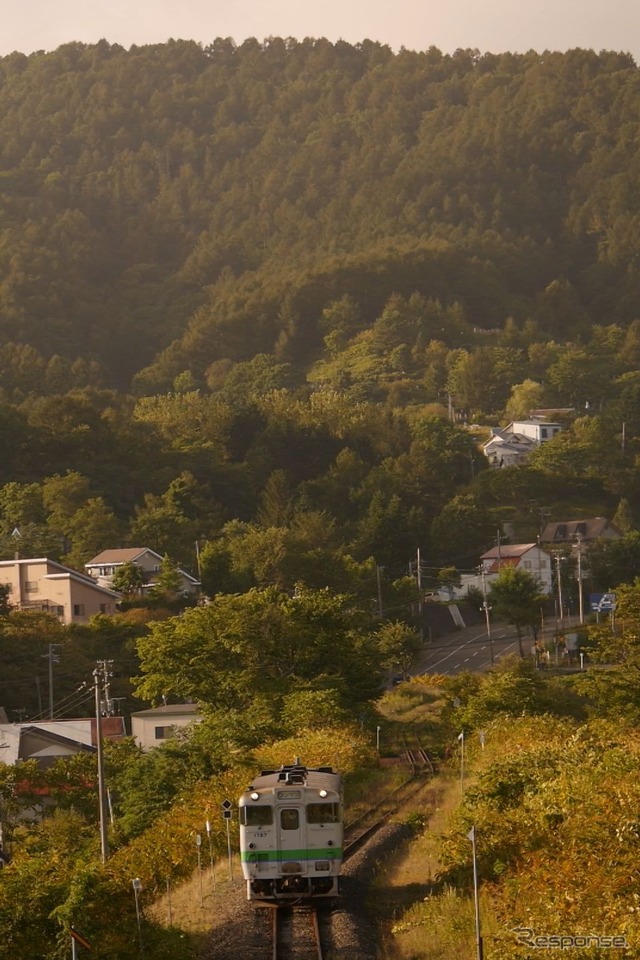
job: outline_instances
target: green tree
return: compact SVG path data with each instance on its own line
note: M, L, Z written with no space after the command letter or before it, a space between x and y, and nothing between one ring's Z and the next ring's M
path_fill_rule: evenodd
M628 499L624 497L619 500L618 506L612 520L613 525L624 534L631 532L636 526L635 518Z
M159 598L163 598L174 599L182 593L183 583L183 579L177 562L165 554L160 566L160 570L155 578L155 582L151 592L154 597Z
M6 616L10 613L12 605L11 604L11 585L5 583L0 585L0 617Z
M520 657L524 657L522 638L522 631L528 627L533 629L535 634L540 621L541 605L545 599L540 590L540 584L531 574L524 570L509 566L501 569L497 577L490 585L490 603L493 609L494 618L503 619L516 627Z
M511 396L506 405L506 413L509 418L514 419L528 418L532 410L543 407L544 405L545 389L541 383L528 378L522 382L511 387Z
M115 570L113 575L112 582L113 589L123 595L125 599L130 599L141 595L145 580L144 569L131 561L126 561Z
M233 709L245 707L254 697L281 695L295 691L298 687L335 690L343 701L363 702L375 697L380 689L376 662L376 647L371 635L371 621L348 597L300 587L292 597L275 589L253 590L241 595L217 595L208 606L189 609L180 617L152 624L149 635L137 641L142 673L137 682L137 694L152 701L168 695Z
M381 662L386 668L391 670L399 668L404 676L408 675L417 653L421 647L421 640L418 632L404 622L399 621L391 622L382 623L376 635L381 655Z
M474 563L478 555L485 550L492 541L495 531L495 523L488 511L473 494L459 494L445 504L431 525L431 535L434 551L437 557L443 560L453 560L456 565L463 568Z
M437 580L439 587L445 590L449 595L450 599L453 599L454 589L460 587L461 583L461 578L458 569L454 566L446 566L437 571Z
M107 546L118 542L121 536L122 526L102 497L91 498L78 510L69 519L65 529L66 538L70 541L71 547L64 557L64 562L82 571L85 563Z

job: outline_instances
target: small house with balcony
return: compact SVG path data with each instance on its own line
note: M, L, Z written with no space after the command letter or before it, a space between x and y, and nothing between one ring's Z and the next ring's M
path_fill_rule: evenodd
M132 548L108 549L103 551L85 564L86 573L101 586L110 589L112 585L115 572L126 563L134 564L142 569L144 576L143 592L147 592L155 585L156 579L162 569L163 557L152 549L141 547L130 547ZM179 572L181 579L181 593L185 595L192 595L198 593L200 586L199 580L192 576L181 568Z

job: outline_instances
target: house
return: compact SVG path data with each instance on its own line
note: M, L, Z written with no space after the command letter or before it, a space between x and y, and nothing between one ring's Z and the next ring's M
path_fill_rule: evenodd
M0 724L0 763L13 764L32 759L37 760L39 767L46 768L51 766L56 760L82 752L87 753L94 753L97 748L95 718L76 718L65 720L55 720ZM125 737L124 717L104 717L102 721L102 732L104 738L116 740Z
M491 466L500 468L517 465L525 460L536 447L536 443L532 439L519 434L504 435L495 428L491 437L482 445L483 451Z
M0 582L9 586L9 602L13 608L20 610L32 610L50 612L66 624L86 622L93 614L115 614L120 595L113 591L100 586L91 578L46 558L20 559L0 561Z
M489 592L490 586L504 567L509 566L524 570L533 576L541 584L540 593L550 596L553 592L551 555L536 544L502 544L483 554L480 559L480 567L477 573L461 574L460 585L453 588L450 594L440 591L440 597L444 600L463 600L471 589L477 590L484 594Z
M493 428L491 437L482 446L484 454L489 460L491 466L500 467L516 465L525 461L534 449L552 439L562 430L562 425L556 422L550 422L543 418L533 417L529 419L514 421L504 428Z
M148 590L154 586L156 578L162 567L164 557L149 548L137 547L105 550L85 564L85 570L99 585L108 589L112 586L113 576L117 569L127 563L132 563L140 567L143 571L145 580L142 590ZM197 594L201 582L180 568L181 584L181 593L186 594Z
M481 577L488 583L497 577L502 569L508 566L523 570L535 577L541 585L541 593L551 595L553 591L552 578L552 560L551 555L536 544L501 544L485 552L480 558L481 566Z
M144 751L159 746L173 737L177 729L185 727L194 722L201 722L202 717L198 712L197 704L190 704L165 705L136 712L131 715L131 727L132 735Z
M541 536L541 542L545 543L566 544L574 544L581 542L588 544L601 539L618 539L622 537L622 532L606 518L597 517L581 520L552 522L546 525Z

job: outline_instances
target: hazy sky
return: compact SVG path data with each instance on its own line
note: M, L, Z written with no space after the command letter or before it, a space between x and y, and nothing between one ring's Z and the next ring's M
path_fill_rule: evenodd
M411 49L425 49L433 44L446 52L468 47L486 51L566 50L575 47L629 51L640 61L640 0L536 0L529 4L524 0L183 0L0 0L0 56L17 49L26 53L41 49L50 50L73 39L92 44L101 38L124 45L165 42L169 37L189 39L207 43L217 36L231 36L237 43L250 36L324 37L355 42L368 38L389 44L395 51L402 45Z

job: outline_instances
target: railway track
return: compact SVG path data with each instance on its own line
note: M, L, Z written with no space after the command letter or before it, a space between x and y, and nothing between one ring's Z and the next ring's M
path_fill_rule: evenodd
M426 776L435 774L435 768L426 750L420 747L410 749L406 748L404 754L411 771L411 776L398 787L381 800L355 821L345 825L343 860L347 860L364 845L367 840L406 802L410 800L424 789Z
M433 762L425 749L420 746L416 748L406 748L403 753L415 776L422 771L426 771L432 775L436 772Z
M272 960L323 960L323 950L318 909L313 905L305 906L279 907L272 910Z

